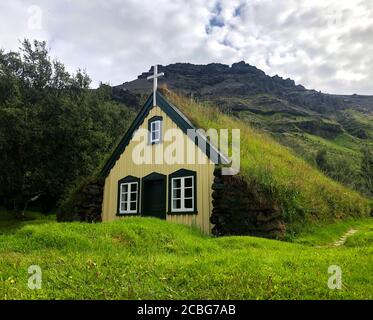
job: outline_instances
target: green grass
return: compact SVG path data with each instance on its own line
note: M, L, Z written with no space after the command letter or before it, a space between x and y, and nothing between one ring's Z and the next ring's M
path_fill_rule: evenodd
M319 146L318 150L323 148L329 150L333 153L340 153L345 155L346 157L350 156L358 157L359 148L358 150L355 145L350 145L350 139L354 139L346 134L338 135L335 139L331 140L326 139L319 136L309 134L305 133L303 137L312 141L314 144Z
M345 163L348 167L350 172L354 175L360 175L361 155L359 147L356 143L355 139L347 134L342 134L331 140L326 139L319 136L313 135L306 133L287 133L285 134L281 134L273 135L276 139L285 145L289 146L295 153L305 159L309 163L316 167L316 160L315 162L316 155L319 150L327 150L329 161L334 163L336 159L344 160ZM354 179L351 183L355 182Z
M14 215L7 211L0 208L0 235L4 234L11 233L25 225L36 224L42 224L55 221L55 215L44 215L36 211L30 211L32 210L27 211L23 221L17 220Z
M325 225L310 225L307 230L304 230L303 232L293 239L288 240L296 243L310 245L330 245L334 243L338 238L347 232L352 229L356 229L363 234L363 237L369 236L369 228L372 227L372 218L368 218L359 220L351 219L336 222Z
M199 128L224 128L241 130L241 174L255 190L259 190L258 196L262 196L263 203L273 202L282 208L284 218L287 224L287 236L291 236L300 232L311 224L329 223L341 219L368 217L370 210L369 201L358 193L338 183L327 177L305 161L293 154L291 150L279 144L268 135L249 127L245 122L220 112L217 108L192 102L171 92L166 92L167 98L171 101Z
M338 248L317 248L310 244L290 243L251 237L236 237L210 238L191 228L151 218L129 218L119 221L100 224L56 223L48 219L25 222L11 232L0 234L0 299L369 299L373 299L372 258L373 251L372 240L373 220L360 221L361 231L348 240L349 245ZM339 265L342 269L343 290L330 290L327 286L329 265ZM29 265L39 265L43 273L42 290L27 289L28 270Z
M230 97L220 98L209 97L208 100L212 105L217 106L226 113L232 114L250 126L269 133L281 144L289 148L297 155L316 167L315 156L320 149L325 149L328 153L328 160L333 167L328 172L329 176L348 187L362 193L369 195L370 193L366 186L361 174L362 146L366 144L373 148L373 114L367 111L363 112L360 108L355 109L339 110L333 113L328 112L321 114L299 106L290 105L288 101L281 100L269 94L246 97ZM330 126L342 129L338 135L327 128ZM238 106L249 106L248 110L234 111ZM314 127L303 127L308 122L318 124ZM366 139L360 139L363 131L367 134ZM337 169L342 166L343 172ZM273 105L270 101L275 102Z
M362 247L366 247L368 248L373 246L373 225L371 224L365 224L358 226L358 232L346 240L345 245L347 247L356 247L354 248Z
M373 114L363 113L357 110L351 109L347 109L346 111L345 109L345 114L349 117L348 120L349 121L348 125L353 129L357 130L361 128L363 128L370 138L367 142L371 144L373 143L372 139L373 137Z

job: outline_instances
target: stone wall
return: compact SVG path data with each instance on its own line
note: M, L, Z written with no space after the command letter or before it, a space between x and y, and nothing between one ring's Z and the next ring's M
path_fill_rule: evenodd
M243 177L238 175L232 176L221 176L221 168L216 168L214 172L215 177L213 187L213 210L210 221L215 225L213 229L213 234L217 236L228 235L249 235L280 239L284 236L285 230L285 226L279 206L269 200L270 197L254 187L249 185Z
M60 208L58 212L57 217L58 221L70 221L93 222L102 222L101 214L103 197L103 182L96 180L92 180L81 185L74 193Z

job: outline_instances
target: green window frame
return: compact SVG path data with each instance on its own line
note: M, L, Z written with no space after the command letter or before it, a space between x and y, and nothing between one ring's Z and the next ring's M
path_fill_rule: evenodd
M155 116L148 120L148 132L149 130L148 143L151 145L162 143L162 136L163 128L162 130L163 122L163 118L160 116Z
M118 188L117 211L117 216L135 215L139 214L140 210L139 206L140 202L140 178L135 177L131 176L128 176L118 181Z
M197 175L195 171L188 170L184 169L181 169L169 175L169 189L168 214L197 214Z

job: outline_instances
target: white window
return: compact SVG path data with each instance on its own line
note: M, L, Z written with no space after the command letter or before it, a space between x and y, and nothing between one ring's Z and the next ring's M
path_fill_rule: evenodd
M122 183L120 186L120 204L119 213L122 214L130 214L137 213L138 199L138 182L133 182L129 183Z
M161 140L161 120L155 120L150 123L150 143L159 143Z
M192 212L195 210L194 205L194 176L188 176L186 177L172 178L172 189L171 200L172 212Z

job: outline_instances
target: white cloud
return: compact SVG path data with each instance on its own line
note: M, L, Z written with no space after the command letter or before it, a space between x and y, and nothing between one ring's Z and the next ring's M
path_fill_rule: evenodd
M218 62L230 64L242 60L256 66L271 75L277 74L294 79L307 87L333 93L350 93L373 94L373 64L373 10L369 1L309 0L218 0L158 0L104 0L59 0L55 1L39 0L15 0L0 3L0 47L15 50L23 37L47 40L51 49L51 53L65 63L70 71L85 67L96 83L100 81L118 84L132 79L155 63L166 64L177 62L203 63ZM35 5L41 8L41 29L37 28L37 12Z

